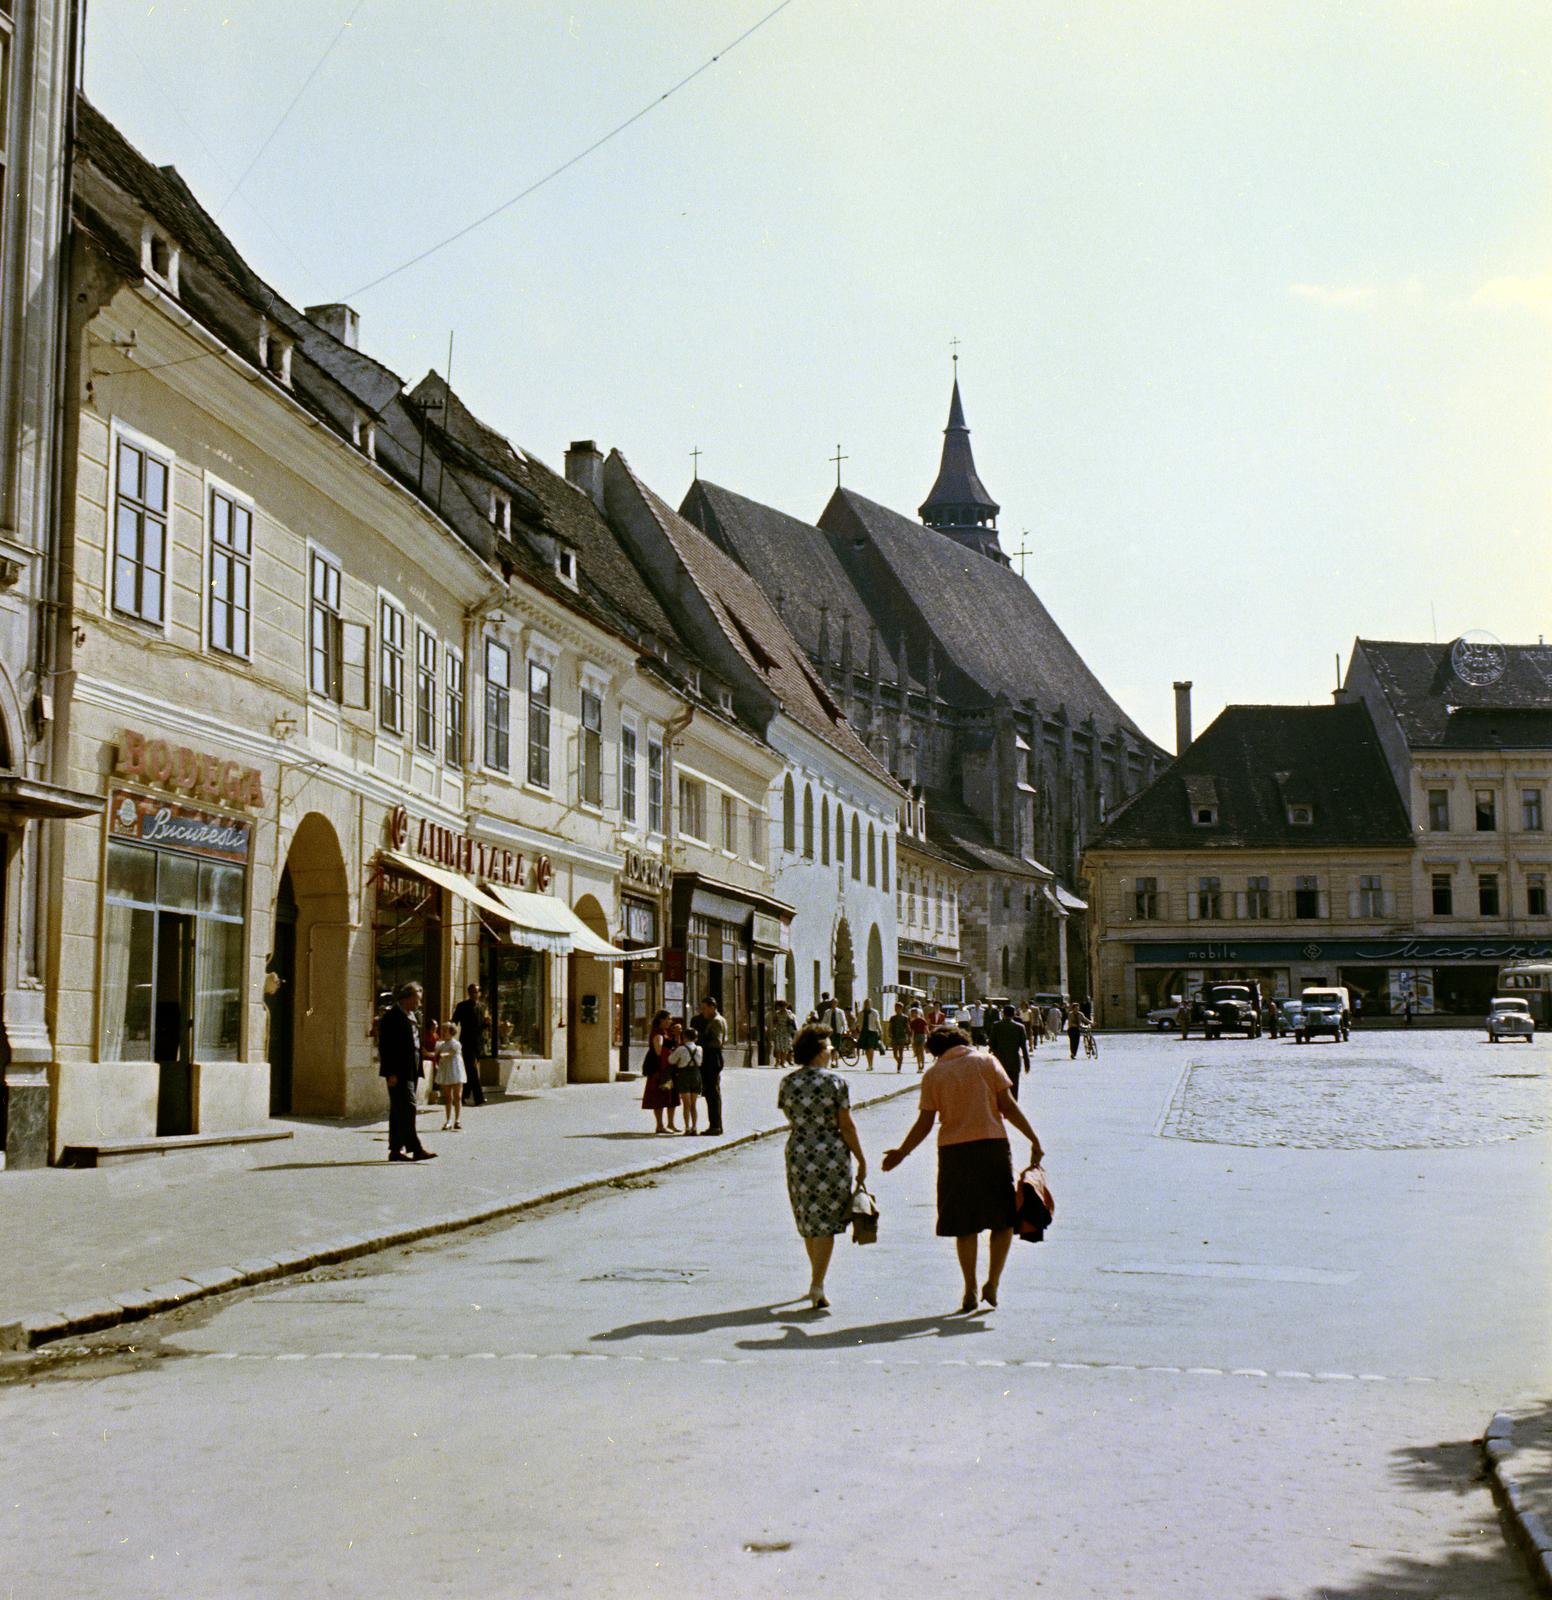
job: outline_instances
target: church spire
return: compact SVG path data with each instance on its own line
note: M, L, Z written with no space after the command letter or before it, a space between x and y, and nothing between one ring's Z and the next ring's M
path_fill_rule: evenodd
M982 554L1007 564L996 533L996 518L1000 508L986 491L975 469L956 373L939 474L919 513L924 523Z

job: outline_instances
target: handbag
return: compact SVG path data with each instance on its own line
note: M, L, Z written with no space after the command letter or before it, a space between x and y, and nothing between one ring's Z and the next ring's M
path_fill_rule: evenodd
M1045 1231L1054 1219L1055 1203L1042 1167L1037 1165L1027 1168L1020 1176L1016 1190L1015 1230L1018 1238L1027 1242L1042 1242Z
M848 1220L852 1229L854 1243L861 1244L876 1242L879 1222L879 1213L877 1204L863 1182L859 1180L853 1193Z

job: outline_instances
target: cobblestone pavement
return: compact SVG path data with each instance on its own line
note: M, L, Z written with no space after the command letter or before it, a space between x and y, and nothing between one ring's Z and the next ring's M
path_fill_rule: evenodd
M1518 1139L1552 1129L1552 1080L1544 1035L1527 1047L1489 1045L1483 1037L1459 1033L1359 1033L1346 1044L1321 1040L1301 1047L1289 1039L1185 1044L1192 1051L1160 1128L1164 1136L1204 1143L1320 1149L1393 1149L1474 1146Z

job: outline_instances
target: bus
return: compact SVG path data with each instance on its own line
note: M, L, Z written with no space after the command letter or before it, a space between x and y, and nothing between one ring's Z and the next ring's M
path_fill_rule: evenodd
M1496 992L1526 999L1537 1028L1552 1027L1552 961L1522 961L1509 962L1500 969Z

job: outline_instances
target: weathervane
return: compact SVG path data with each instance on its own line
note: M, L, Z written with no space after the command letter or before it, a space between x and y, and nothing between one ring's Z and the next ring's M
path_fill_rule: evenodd
M1020 575L1021 579L1025 577L1024 562L1026 555L1033 552L1027 545L1028 529L1020 530L1021 543L1019 548L1013 553L1018 557L1020 564Z
M957 363L958 357L957 352L960 342L956 336L951 338L950 342L956 380L957 380Z

